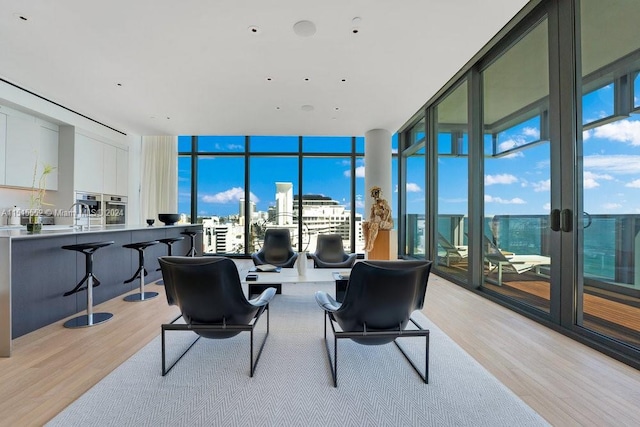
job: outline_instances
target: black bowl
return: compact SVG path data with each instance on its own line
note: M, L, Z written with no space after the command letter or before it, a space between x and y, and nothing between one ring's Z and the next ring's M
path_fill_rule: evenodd
M176 214L172 213L171 214L167 213L160 213L157 218L167 226L170 225L174 225L175 223L176 222L180 220L180 214Z
M154 224L155 220L153 219L146 219L146 223L150 226L152 226Z

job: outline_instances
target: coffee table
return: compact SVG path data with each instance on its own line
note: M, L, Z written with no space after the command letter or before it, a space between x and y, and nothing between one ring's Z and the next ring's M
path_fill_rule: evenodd
M239 272L242 283L248 285L248 292L249 298L262 292L267 288L272 287L276 288L276 293L281 294L282 290L281 285L284 283L311 283L336 282L336 300L341 301L348 282L348 275L351 269L341 269L338 271L331 269L307 269L304 275L299 275L297 268L282 268L280 272L256 272L251 269L244 269ZM258 278L254 281L247 281L246 276L250 273L257 274ZM341 273L347 276L341 276Z

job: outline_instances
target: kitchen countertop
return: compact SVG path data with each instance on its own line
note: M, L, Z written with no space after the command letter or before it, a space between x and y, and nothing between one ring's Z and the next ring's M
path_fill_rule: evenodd
M148 230L199 226L199 224L183 224L180 223L168 226L160 225L149 226L145 224L133 225L116 225L92 226L87 229L82 230L74 228L72 225L43 225L41 233L28 233L25 226L4 226L0 227L0 238L22 239L39 238L67 235L72 235L92 233L119 232L125 231Z

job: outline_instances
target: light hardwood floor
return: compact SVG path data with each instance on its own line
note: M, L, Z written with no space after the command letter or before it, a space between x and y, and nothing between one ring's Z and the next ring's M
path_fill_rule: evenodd
M432 274L430 279L424 313L464 349L554 426L640 426L640 372ZM169 321L178 314L176 308L167 306L162 287L150 283L146 289L160 291L160 297L141 303L127 303L118 298L99 305L95 310L113 312L115 317L105 324L89 328L71 330L63 328L61 321L14 340L12 358L0 358L0 426L37 426L45 423L159 334L160 324Z

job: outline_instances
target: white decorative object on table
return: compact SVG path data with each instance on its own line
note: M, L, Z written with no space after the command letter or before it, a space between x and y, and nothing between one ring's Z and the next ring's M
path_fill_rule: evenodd
M296 259L297 268L299 276L304 276L306 275L307 263L307 258L306 251L299 251L298 254L297 261Z

